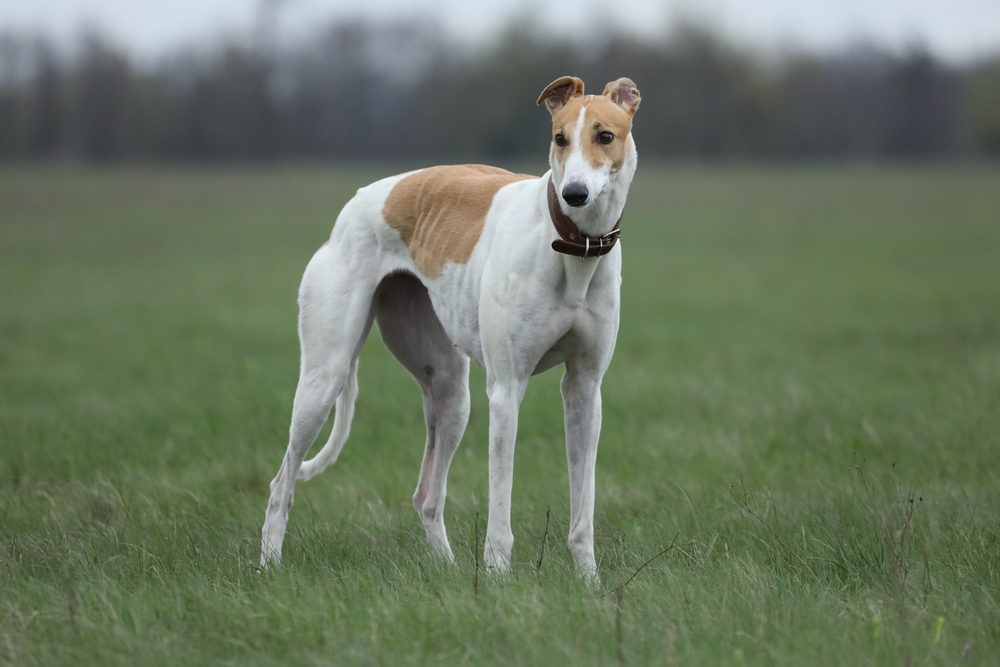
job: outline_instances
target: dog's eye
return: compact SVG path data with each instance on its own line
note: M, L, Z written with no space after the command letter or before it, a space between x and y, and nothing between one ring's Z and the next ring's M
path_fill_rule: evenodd
M598 133L598 139L599 143L604 144L609 144L614 140L614 136L611 132L606 131Z
M563 147L567 145L567 141L562 133L557 133L554 138L555 144L558 146Z

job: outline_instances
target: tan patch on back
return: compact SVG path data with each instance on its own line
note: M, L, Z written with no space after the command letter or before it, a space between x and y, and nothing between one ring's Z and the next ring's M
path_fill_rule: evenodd
M389 226L398 231L419 271L430 278L437 278L448 261L460 264L467 262L484 228L485 219L497 191L508 184L538 177L508 172L498 168L481 165L458 165L427 168L404 178L395 185L385 201L382 214Z

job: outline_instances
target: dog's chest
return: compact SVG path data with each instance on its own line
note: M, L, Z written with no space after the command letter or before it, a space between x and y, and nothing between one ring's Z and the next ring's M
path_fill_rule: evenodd
M477 261L463 267L453 267L428 286L435 310L446 332L455 344L478 364L485 365L483 346L503 347L536 373L573 358L588 355L589 347L605 345L614 337L606 332L617 328L620 256L616 253L600 259L583 260L554 254L546 247L536 264L536 269L546 259L557 258L543 270L523 272L505 263L481 273L475 271Z

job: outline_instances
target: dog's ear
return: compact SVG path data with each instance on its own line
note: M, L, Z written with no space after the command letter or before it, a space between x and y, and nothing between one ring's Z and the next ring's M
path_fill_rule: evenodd
M550 113L554 115L567 104L570 99L584 95L584 85L583 81L576 77L564 76L554 81L545 88L537 100L538 105L545 103Z
M639 91L631 80L627 78L621 78L606 85L603 95L609 97L610 100L622 108L629 116L633 116L640 104L641 100L641 96Z

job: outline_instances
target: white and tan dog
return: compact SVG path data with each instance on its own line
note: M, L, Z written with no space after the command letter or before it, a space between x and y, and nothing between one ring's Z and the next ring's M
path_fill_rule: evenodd
M434 551L453 561L443 519L448 469L469 417L469 359L486 368L489 405L489 513L484 562L497 571L509 570L513 538L510 522L513 458L519 410L530 376L564 362L562 384L571 505L569 545L581 574L596 579L593 533L596 453L601 422L601 381L613 354L619 323L621 252L617 242L618 226L638 159L630 128L641 98L633 82L624 78L608 84L602 96L585 95L582 80L562 76L540 94L554 120L549 172L540 179L479 165L433 167L381 180L360 190L341 211L330 238L307 265L299 291L300 377L295 395L288 448L271 490L262 536L262 564L279 561L296 479L311 479L337 459L347 437L357 394L358 356L374 321L386 345L421 385L427 430L425 452L413 501ZM314 459L302 462L335 404L336 414L330 439Z

